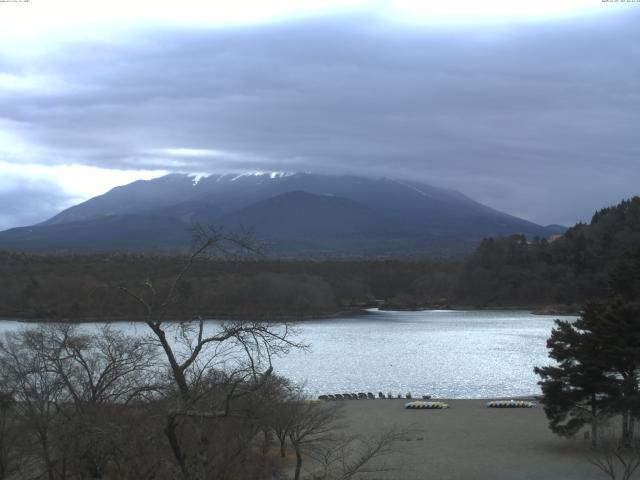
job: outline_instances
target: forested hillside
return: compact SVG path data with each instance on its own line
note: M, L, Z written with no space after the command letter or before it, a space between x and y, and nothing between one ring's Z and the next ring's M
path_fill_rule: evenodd
M427 260L267 260L259 258L225 261L209 257L200 259L179 284L180 299L169 314L177 319L197 314L213 317L283 318L303 318L329 316L344 312L354 312L370 306L381 305L392 309L521 307L534 309L553 305L575 310L587 299L605 296L614 281L617 292L637 292L640 284L640 196L596 212L590 224L578 224L556 239L527 239L521 235L485 239L475 253L463 261ZM144 313L119 287L141 288L147 280L162 296L186 260L184 256L116 254L60 255L38 255L19 253L0 253L0 317L63 319L128 319L141 317Z
M595 213L590 224L577 224L556 240L534 239L530 242L520 236L484 240L474 254L465 261L452 296L466 302L479 305L525 305L549 303L558 304L581 304L585 299L604 296L610 287L610 275L617 282L622 284L636 281L640 272L640 197L634 197L615 206L603 209Z

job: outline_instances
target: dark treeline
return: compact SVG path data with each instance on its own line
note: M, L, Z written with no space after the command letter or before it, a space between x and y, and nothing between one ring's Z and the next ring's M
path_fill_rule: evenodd
M577 224L556 240L536 239L528 240L521 236L484 240L475 253L466 260L456 283L454 296L472 304L483 306L494 305L504 306L546 304L581 305L587 299L605 297L608 293L611 281L619 283L637 282L640 271L640 197L635 197L616 206L603 209L595 213L590 224Z
M169 313L177 317L196 312L208 316L290 316L295 317L331 315L344 311L351 311L371 305L378 299L421 305L442 303L448 296L459 264L436 261L387 261L223 260L202 258L179 284L180 293L191 312L177 311ZM184 257L112 254L92 255L36 255L17 253L1 253L0 258L0 315L7 317L69 319L107 319L130 318L141 313L135 303L121 293L118 288L148 279L161 287L168 284L184 261Z
M181 280L179 291L191 311L169 312L177 318L193 312L212 317L309 317L329 316L374 305L381 299L388 308L465 307L469 308L566 306L577 309L587 299L601 297L607 293L612 272L627 272L622 280L611 280L624 283L640 269L640 197L635 198L596 212L590 224L578 224L557 239L526 238L520 235L484 240L473 255L462 261L429 260L277 260L258 258L235 260L204 259ZM141 313L133 301L122 295L118 288L146 279L161 287L166 285L185 260L180 256L109 254L77 255L39 255L0 252L0 315L5 317L67 319L112 319L137 317Z

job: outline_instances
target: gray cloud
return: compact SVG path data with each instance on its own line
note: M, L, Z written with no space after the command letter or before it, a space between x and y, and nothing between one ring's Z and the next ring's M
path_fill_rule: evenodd
M16 179L9 185L5 177L0 184L0 230L6 229L18 226L35 224L54 215L62 209L69 206L69 196L56 185L48 182L28 182L24 178Z
M39 88L25 88L0 97L3 117L23 126L23 135L42 152L40 163L81 163L109 168L142 168L200 172L255 170L295 170L404 177L455 188L488 205L542 223L568 223L588 219L594 210L637 192L640 175L640 51L639 8L617 15L505 27L496 31L439 29L386 23L367 16L327 17L249 27L208 30L138 30L116 43L71 44L44 58L0 63L5 75L40 75ZM193 154L175 149L210 150Z

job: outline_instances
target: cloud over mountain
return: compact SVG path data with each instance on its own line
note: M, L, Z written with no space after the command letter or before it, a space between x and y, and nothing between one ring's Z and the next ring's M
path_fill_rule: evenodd
M558 229L545 227L489 208L458 192L415 182L386 178L371 179L363 177L273 173L269 174L212 175L198 179L185 175L173 174L149 181L137 181L67 209L40 225L12 229L0 233L0 249L48 251L183 251L191 247L191 236L194 226L209 226L229 232L251 231L258 243L265 245L267 253L278 256L346 257L397 256L457 256L469 252L488 236L519 234L544 238L556 233Z
M640 96L636 79L640 76L639 28L640 8L623 13L548 22L454 28L438 28L394 22L363 13L324 16L231 28L124 28L99 40L67 42L52 46L46 55L30 53L7 55L0 63L2 126L0 160L51 165L77 163L101 168L215 173L228 171L275 170L382 175L415 179L460 190L489 205L541 223L568 223L587 218L595 208L637 192Z

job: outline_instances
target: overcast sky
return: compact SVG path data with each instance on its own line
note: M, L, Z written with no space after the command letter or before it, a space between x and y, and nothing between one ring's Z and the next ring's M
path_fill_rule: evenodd
M0 229L36 223L71 205L124 183L170 172L205 173L263 171L301 171L405 178L457 189L488 206L543 224L588 221L593 211L640 192L640 3L626 4L596 0L415 2L303 0L280 2L187 2L96 2L32 0L28 2L0 2Z

